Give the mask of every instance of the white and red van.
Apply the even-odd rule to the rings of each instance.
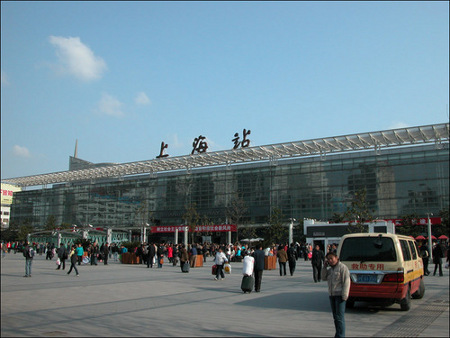
[[[415,240],[411,237],[399,235],[382,233],[358,233],[345,235],[341,238],[337,253],[341,262],[347,266],[350,271],[351,281],[350,293],[347,302],[347,307],[353,307],[355,301],[362,301],[369,302],[373,301],[391,304],[399,303],[402,310],[409,311],[411,304],[411,298],[421,299],[425,292],[423,263]]]

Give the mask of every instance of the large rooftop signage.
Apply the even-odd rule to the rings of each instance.
[[[206,141],[206,137],[201,135],[193,140],[193,147],[191,155],[204,153],[208,149],[208,145]],[[232,142],[234,143],[233,150],[238,149],[240,145],[243,149],[250,145],[250,139],[247,139],[247,136],[252,132],[249,130],[243,129],[243,138],[241,142],[240,140],[239,133],[235,133]],[[164,153],[166,149],[167,149],[169,145],[162,141],[159,155],[155,158],[162,158],[170,156]]]
[[[189,155],[173,157],[163,156],[163,152],[167,148],[164,141],[161,145],[161,152],[158,158],[151,160],[117,164],[100,167],[60,172],[8,179],[2,181],[22,187],[71,182],[120,177],[141,174],[151,174],[161,172],[215,166],[226,166],[235,164],[262,161],[271,161],[276,159],[323,155],[331,153],[349,152],[373,149],[377,151],[384,148],[419,144],[434,143],[440,145],[449,141],[449,123],[438,124],[381,131],[347,135],[260,146],[246,147],[246,136],[251,132],[244,129],[243,140],[239,142],[239,135],[235,135],[235,139],[238,143],[230,150],[211,152],[206,152],[205,145],[201,148],[202,135],[193,143],[194,149],[205,149],[203,152],[195,151]]]

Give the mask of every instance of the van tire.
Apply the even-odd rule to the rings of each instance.
[[[400,302],[400,306],[402,311],[409,311],[411,306],[411,297],[410,288],[408,285],[408,290],[405,298],[403,298]]]
[[[418,290],[413,294],[412,293],[412,298],[415,299],[419,299],[423,298],[423,297],[425,293],[425,286],[423,280],[421,278]]]

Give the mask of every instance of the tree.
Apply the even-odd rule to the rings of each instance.
[[[49,215],[47,218],[47,220],[44,227],[44,230],[48,230],[52,231],[58,228],[58,226],[56,224],[56,217],[53,215]]]
[[[226,214],[230,223],[236,225],[237,231],[236,235],[238,240],[239,236],[240,221],[248,209],[246,205],[244,200],[235,195],[231,201],[230,205],[226,210]]]
[[[397,234],[405,235],[409,235],[415,237],[419,236],[420,235],[424,232],[426,231],[426,227],[422,226],[424,225],[417,224],[418,215],[415,213],[412,214],[401,216],[402,220],[402,224],[400,226],[396,226],[396,230],[395,228]]]
[[[243,227],[241,230],[241,237],[243,238],[247,238],[251,239],[252,238],[256,238],[256,228],[252,227]]]
[[[274,208],[269,219],[269,223],[270,225],[266,232],[265,239],[265,244],[277,243],[279,244],[286,241],[287,233],[287,228],[283,224],[284,216],[280,208]]]
[[[344,220],[344,216],[342,214],[338,213],[334,213],[330,220],[331,223],[342,223]]]
[[[19,225],[16,222],[12,221],[14,222],[10,222],[9,227],[1,230],[1,237],[4,242],[11,241],[17,241],[18,239],[17,237],[19,229]]]
[[[69,223],[62,223],[59,228],[62,230],[69,229],[73,226]]]
[[[437,228],[436,237],[438,237],[441,235],[445,235],[450,238],[449,214],[449,207],[446,207],[439,212],[439,216],[441,217],[441,225]]]
[[[349,225],[347,229],[349,233],[367,232],[368,231],[363,225],[363,223],[372,222],[373,220],[373,214],[374,210],[369,210],[368,205],[366,198],[367,192],[365,188],[363,188],[355,192],[352,198],[351,204],[343,214],[343,218],[349,221]]]
[[[191,233],[191,243],[194,243],[195,233],[195,228],[198,224],[200,220],[200,216],[196,209],[196,203],[188,205],[185,206],[186,212],[183,216],[185,223],[189,228],[189,230]]]
[[[33,228],[31,225],[27,224],[19,226],[19,227],[17,235],[17,239],[20,241],[26,241],[28,238],[28,233],[29,235],[32,231],[33,233]]]

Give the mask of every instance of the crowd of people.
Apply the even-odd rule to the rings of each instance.
[[[345,337],[345,305],[349,294],[350,284],[350,275],[347,267],[339,261],[337,254],[337,244],[328,245],[325,252],[319,245],[313,245],[294,243],[276,244],[263,248],[260,243],[252,247],[238,243],[234,244],[222,245],[210,243],[179,244],[165,243],[143,243],[130,250],[138,258],[137,262],[151,268],[155,266],[161,269],[166,261],[176,267],[179,261],[182,272],[187,272],[184,266],[195,267],[200,254],[205,262],[208,256],[214,259],[214,280],[219,281],[225,278],[224,267],[231,262],[243,262],[242,269],[243,278],[241,287],[244,292],[251,292],[254,287],[255,292],[260,292],[263,273],[266,261],[266,256],[274,256],[278,261],[280,277],[287,276],[286,263],[288,263],[290,276],[294,275],[298,259],[302,258],[306,261],[310,261],[312,266],[312,275],[314,282],[327,281],[330,301],[337,337]],[[70,263],[69,275],[74,269],[76,276],[80,276],[77,265],[85,264],[96,265],[100,262],[107,266],[109,258],[116,262],[120,261],[121,256],[129,251],[124,245],[103,243],[100,247],[96,242],[85,248],[80,244],[61,245],[56,249],[54,244],[32,243],[28,244],[19,242],[11,243],[1,243],[2,254],[22,252],[25,258],[25,277],[31,277],[33,257],[37,254],[41,255],[46,254],[46,260],[57,256],[57,270],[65,270],[65,261],[69,259]],[[435,242],[431,250],[434,266],[434,276],[438,272],[439,276],[443,276],[442,261],[446,256],[446,267],[448,268],[450,253],[448,243],[443,242]],[[430,273],[428,269],[430,253],[427,242],[423,241],[418,248],[424,264],[424,273],[427,277]],[[250,278],[251,283],[246,285]]]

